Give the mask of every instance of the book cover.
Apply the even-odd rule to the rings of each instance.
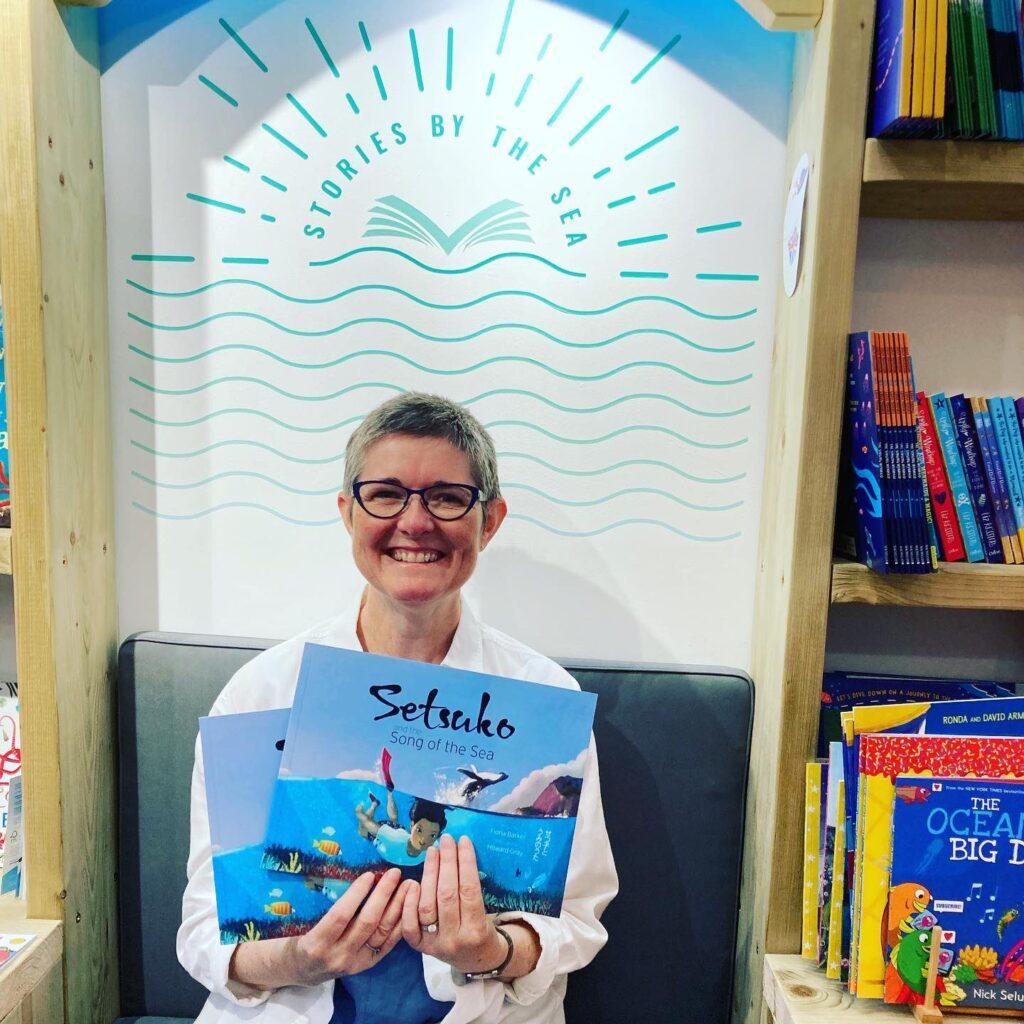
[[[945,116],[948,81],[950,72],[949,39],[949,0],[938,0],[936,50],[935,91],[934,118],[941,123]]]
[[[937,571],[937,566],[940,555],[940,547],[930,495],[928,489],[926,469],[917,414],[916,387],[913,362],[908,353],[909,390],[906,398],[908,420],[911,426],[914,445],[918,488],[920,492],[920,501],[925,523],[925,535],[927,546],[927,565],[931,571]]]
[[[970,493],[960,458],[957,437],[946,395],[940,392],[934,395],[930,399],[952,494],[954,506],[960,526],[968,561],[973,562],[984,562],[985,554],[980,533],[974,514]]]
[[[12,895],[18,899],[22,894],[23,883],[24,829],[22,776],[18,775],[11,779],[8,792],[8,821],[5,839],[3,872],[0,876],[0,895]]]
[[[829,897],[829,918],[827,938],[826,977],[835,980],[845,980],[848,963],[848,956],[844,964],[843,938],[843,899],[845,872],[846,831],[844,826],[845,818],[845,779],[839,778],[836,784],[837,792],[837,826],[835,838],[831,889]]]
[[[1023,501],[1024,501],[1024,439],[1022,439],[1016,408],[1013,399],[1008,397],[1003,397],[990,400],[999,404],[1002,408],[1006,429],[1009,453],[1013,461],[1020,487]],[[1018,532],[1023,545],[1024,543],[1024,528]],[[1018,525],[1024,527],[1024,521],[1018,520]]]
[[[901,434],[905,450],[907,499],[914,544],[914,571],[921,573],[933,572],[936,566],[933,531],[924,473],[924,463],[917,426],[916,395],[908,338],[905,332],[897,332],[893,335],[898,369],[898,405]]]
[[[952,500],[939,440],[928,396],[923,392],[918,392],[918,420],[928,482],[936,528],[946,561],[963,561],[966,556]]]
[[[1018,543],[1024,546],[1024,482],[1018,472],[1017,464],[1011,444],[1011,438],[1003,404],[1000,399],[993,397],[988,400],[987,405],[993,427],[993,431],[1007,481],[1010,498],[1010,504],[1017,529]]]
[[[1024,896],[1019,869],[1024,863],[1024,784],[947,778],[928,780],[902,776],[896,779],[893,817],[891,885],[884,928],[886,947],[885,1002],[923,1004],[932,927],[942,928],[936,1004],[940,1006],[1020,1011],[1024,1004],[1024,923],[1020,918]]]
[[[830,941],[832,892],[834,885],[835,851],[839,835],[846,825],[839,817],[839,789],[843,776],[842,764],[843,758],[843,743],[830,743],[826,767],[825,782],[826,791],[824,803],[823,836],[819,858],[818,897],[818,918],[816,966],[827,968]]]
[[[12,680],[0,680],[0,875],[3,870],[5,837],[7,832],[9,812],[9,793],[12,780],[21,773],[20,720],[17,682]]]
[[[30,942],[36,937],[34,934],[0,933],[0,969],[8,965],[15,956],[27,947]]]
[[[226,944],[297,935],[309,930],[356,877],[313,881],[267,871],[262,865],[264,837],[290,714],[288,708],[270,711],[204,717],[199,720],[205,773],[214,878],[221,943]]]
[[[801,953],[804,958],[815,961],[816,955],[819,908],[817,896],[820,871],[821,843],[825,813],[823,804],[826,788],[826,767],[824,761],[812,761],[805,764],[805,791],[803,881],[801,907]]]
[[[444,831],[456,839],[469,835],[475,845],[488,911],[519,910],[554,916],[559,915],[588,754],[596,696],[585,692],[307,643],[303,656],[264,846],[264,867],[328,879],[398,865],[417,878],[427,850]]]
[[[871,89],[871,112],[870,135],[881,136],[897,132],[904,127],[911,115],[911,102],[914,0],[879,0],[876,13],[876,34]]]
[[[882,924],[889,892],[892,848],[892,821],[896,777],[902,775],[921,777],[959,777],[974,776],[998,779],[1024,778],[1024,736],[981,737],[965,735],[904,735],[883,733],[862,735],[860,739],[859,785],[861,790],[862,822],[858,821],[858,919],[854,924],[859,938],[857,949],[857,995],[867,998],[883,998],[885,951],[880,940]]]
[[[883,509],[887,544],[886,555],[887,571],[904,572],[907,548],[902,509],[902,495],[900,475],[900,450],[894,423],[892,397],[893,377],[887,333],[874,331],[870,335],[870,339],[881,452]]]
[[[981,538],[986,562],[1003,563],[1003,552],[991,500],[982,471],[978,437],[972,412],[963,394],[949,397],[949,408],[955,430],[961,460]]]
[[[981,397],[973,397],[970,401],[982,449],[982,465],[990,488],[1005,561],[1009,564],[1016,564],[1021,562],[1021,552],[1014,514],[1011,505],[1006,477],[987,406],[987,401]]]

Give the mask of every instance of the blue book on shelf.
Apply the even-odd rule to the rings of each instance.
[[[981,562],[985,560],[985,553],[972,505],[971,497],[960,458],[955,427],[950,412],[948,400],[944,393],[938,393],[931,398],[939,437],[950,483],[951,490],[969,562]]]
[[[877,0],[875,45],[870,94],[870,136],[880,136],[898,134],[910,127],[914,9],[914,0]]]
[[[420,877],[427,851],[445,833],[457,840],[466,835],[473,841],[481,874],[484,903],[489,912],[516,910],[552,916],[559,915],[584,779],[597,696],[581,691],[307,643],[302,657],[288,732],[264,844],[264,867],[322,878],[352,880],[363,872],[399,867],[410,877]]]
[[[957,436],[959,451],[985,553],[985,560],[992,563],[1002,563],[1004,558],[991,498],[988,492],[981,464],[978,438],[971,409],[963,393],[949,397],[949,406]]]
[[[1019,473],[1009,429],[1010,425],[1007,421],[1005,406],[1000,398],[993,397],[988,400],[988,406],[1000,456],[1007,481],[1013,515],[1019,538],[1024,539],[1024,480]]]
[[[850,335],[847,388],[847,433],[849,445],[846,457],[854,508],[854,537],[857,559],[879,573],[888,572],[885,516],[883,512],[882,476],[880,457],[879,428],[877,420],[870,337],[867,331]]]
[[[223,945],[299,934],[314,926],[348,885],[336,882],[334,888],[308,884],[304,878],[270,872],[262,867],[263,841],[290,713],[288,709],[200,718],[200,734],[203,752],[217,909]]]
[[[931,932],[938,924],[941,944],[937,990],[942,996],[943,1008],[981,1008],[987,1011],[1017,1010],[1024,1004],[1024,920],[1021,916],[1023,893],[1020,874],[1024,859],[1024,782],[900,776],[895,779],[895,800],[893,808],[890,894],[882,924],[887,953],[885,995],[887,1003],[920,1003],[925,989]]]
[[[982,459],[992,498],[998,527],[1006,561],[1014,562],[1014,541],[1017,537],[1016,523],[1009,494],[1008,484],[991,421],[991,416],[985,406],[985,399],[974,399],[971,404],[975,414],[975,422],[982,448]]]
[[[992,400],[998,402],[1003,411],[1009,449],[1020,484],[1022,504],[1022,512],[1024,512],[1024,445],[1016,409],[1013,399],[1007,397]],[[1024,519],[1018,519],[1018,526],[1024,529]]]

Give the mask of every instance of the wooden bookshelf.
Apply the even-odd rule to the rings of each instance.
[[[751,14],[765,28],[778,31],[795,31],[813,28],[820,21],[822,14],[823,0],[738,0],[739,4]]]
[[[5,967],[0,969],[0,1021],[36,1020],[49,1022],[63,1019],[63,990],[61,966],[62,952],[62,922],[57,920],[28,919],[26,903],[4,896],[0,901],[0,932],[11,933],[35,934],[35,939]],[[25,1001],[30,1007],[31,1017],[24,1017]],[[22,1017],[15,1016],[20,1008]]]
[[[1024,566],[986,564],[940,563],[939,572],[927,575],[877,574],[859,562],[836,560],[832,568],[831,603],[849,603],[989,610],[1024,611]]]
[[[0,528],[0,575],[10,575],[12,571],[11,532],[10,528]]]
[[[922,140],[889,140],[867,139],[865,149],[861,211],[863,216],[960,220],[1024,220],[1024,144],[1008,142],[977,142]]]
[[[797,954],[770,954],[764,958],[764,999],[775,1024],[904,1024],[913,1024],[914,1020],[910,1007],[887,1006],[879,1000],[856,999],[838,982],[826,979],[823,971]],[[1007,1018],[959,1013],[946,1018],[957,1024],[992,1024]]]

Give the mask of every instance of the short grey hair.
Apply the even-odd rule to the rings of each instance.
[[[491,436],[475,416],[464,406],[443,396],[411,391],[393,397],[372,410],[350,436],[346,447],[343,489],[349,495],[362,472],[368,450],[375,442],[388,435],[397,434],[443,439],[468,456],[474,484],[481,489],[481,500],[485,501],[500,497],[496,450]]]

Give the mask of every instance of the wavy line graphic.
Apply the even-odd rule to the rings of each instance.
[[[534,518],[522,514],[510,513],[506,518],[528,523],[560,536],[571,538],[588,538],[598,536],[613,530],[627,526],[638,525],[652,526],[664,529],[685,539],[697,542],[712,543],[726,542],[738,539],[742,534],[738,532],[717,536],[701,536],[688,533],[660,520],[641,518],[635,518],[618,521],[594,530],[584,531],[576,531],[559,529]]]
[[[264,355],[289,368],[308,370],[322,370],[335,367],[360,358],[375,357],[396,360],[427,374],[442,376],[459,376],[469,374],[492,365],[504,363],[516,363],[536,367],[560,379],[578,382],[593,382],[607,379],[633,369],[664,369],[697,383],[713,387],[738,385],[751,379],[753,374],[749,373],[736,378],[714,379],[697,376],[674,364],[661,361],[643,360],[622,364],[602,373],[589,375],[578,375],[559,370],[544,362],[530,357],[509,355],[492,357],[461,368],[447,369],[427,366],[396,352],[380,349],[359,350],[324,362],[305,363],[288,359],[260,346],[244,344],[228,344],[208,349],[194,355],[177,357],[160,356],[130,344],[129,350],[153,362],[177,364],[188,364],[204,359],[219,352],[229,350],[249,351]],[[738,415],[738,411],[722,412],[692,410],[698,415],[714,417]]]
[[[508,451],[497,451],[498,458],[515,458],[533,462],[562,475],[578,477],[599,476],[623,468],[639,466],[661,468],[690,481],[703,484],[715,485],[735,483],[745,478],[747,474],[742,472],[733,476],[720,478],[708,478],[691,474],[672,464],[657,460],[643,459],[628,459],[598,469],[584,470],[557,466],[531,453]]]
[[[538,262],[564,275],[577,278],[584,278],[588,276],[583,272],[569,270],[535,253],[515,252],[498,253],[467,267],[457,268],[442,268],[431,266],[399,249],[381,246],[364,246],[353,249],[327,260],[309,262],[309,267],[323,267],[333,265],[358,255],[368,253],[385,253],[397,256],[428,272],[445,275],[458,275],[471,273],[500,260],[515,258],[520,258]]]
[[[756,307],[739,313],[731,314],[710,314],[671,297],[662,295],[643,295],[629,297],[607,306],[589,309],[564,306],[538,293],[527,290],[511,289],[494,291],[461,303],[434,303],[397,286],[382,284],[367,284],[355,286],[322,298],[299,297],[279,290],[261,281],[245,278],[229,278],[215,281],[194,289],[181,291],[156,290],[130,279],[125,279],[128,285],[148,296],[166,298],[191,298],[223,286],[237,285],[254,287],[283,300],[295,304],[319,305],[332,303],[350,295],[366,291],[379,291],[399,295],[423,307],[443,311],[452,311],[468,309],[498,298],[529,298],[559,312],[576,316],[600,316],[643,301],[670,305],[702,319],[713,321],[733,321],[749,318],[759,312]]]
[[[307,396],[291,393],[259,378],[233,376],[217,378],[189,388],[181,389],[160,388],[130,376],[129,381],[147,391],[169,397],[183,397],[199,393],[221,383],[252,383],[266,388],[284,397],[306,402],[318,402],[327,401],[357,390],[378,388],[404,393],[404,388],[381,382],[365,382],[343,388],[335,392],[319,396]],[[666,395],[651,393],[637,393],[626,395],[595,407],[573,407],[561,405],[543,395],[523,389],[504,388],[491,390],[460,402],[464,405],[471,405],[491,397],[510,395],[533,398],[559,411],[582,414],[590,414],[605,411],[626,402],[647,399],[664,402],[686,411],[694,411],[683,402]],[[747,437],[732,442],[716,443],[702,442],[690,439],[689,443],[697,447],[712,449],[723,449],[737,447],[747,442]]]
[[[529,492],[555,504],[570,507],[595,507],[625,496],[646,495],[663,497],[691,510],[705,512],[719,512],[730,511],[744,505],[742,500],[723,505],[705,505],[693,503],[661,489],[644,487],[625,488],[595,499],[585,500],[571,500],[558,497],[531,485],[515,482],[501,484],[503,491],[518,490]],[[199,489],[219,480],[233,478],[258,479],[290,493],[302,496],[325,496],[338,493],[338,485],[320,489],[296,488],[276,478],[258,472],[237,470],[226,471],[209,476],[201,480],[186,482],[175,482],[159,481],[133,470],[131,475],[149,485],[157,488],[183,491]]]
[[[626,426],[594,438],[573,438],[557,434],[529,421],[513,420],[499,420],[484,425],[489,429],[500,426],[514,426],[532,430],[558,442],[575,445],[592,445],[601,443],[632,432],[641,431],[665,434],[690,445],[702,446],[687,436],[660,425],[650,424],[635,424]],[[747,443],[748,438],[744,437],[726,447],[738,447]]]
[[[157,324],[130,312],[128,317],[148,329],[177,333],[198,329],[218,320],[232,318],[252,319],[265,324],[285,334],[296,337],[319,338],[331,336],[352,328],[367,325],[397,327],[423,340],[440,343],[464,343],[500,330],[521,330],[538,335],[564,347],[575,348],[600,348],[630,337],[644,335],[665,336],[698,350],[714,353],[730,353],[750,349],[756,342],[750,341],[738,346],[720,348],[701,345],[676,332],[659,328],[636,328],[596,342],[575,342],[564,339],[534,325],[518,322],[494,324],[464,335],[431,335],[394,318],[374,317],[358,318],[318,332],[289,328],[261,314],[242,311],[230,311],[213,315],[190,324],[180,325]]]
[[[711,543],[731,541],[740,538],[740,533],[716,536],[701,536],[688,533],[660,520],[638,518],[621,520],[591,531],[567,531],[549,525],[532,517],[511,513],[507,518],[528,523],[564,537],[575,538],[587,538],[597,536],[627,526],[639,525],[659,527],[690,541]],[[228,509],[249,509],[261,511],[291,525],[315,527],[337,526],[339,522],[338,516],[322,520],[306,520],[296,519],[260,503],[235,501],[223,503],[191,513],[172,514],[159,512],[133,500],[132,507],[155,518],[172,521],[190,521],[200,519]]]

